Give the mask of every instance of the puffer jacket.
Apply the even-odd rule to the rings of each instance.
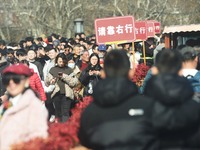
[[[160,150],[163,149],[167,150],[168,149],[185,149],[189,148],[191,150],[200,148],[200,142],[199,131],[200,123],[199,125],[200,119],[200,106],[198,100],[193,99],[194,94],[192,86],[186,78],[177,75],[171,74],[162,74],[160,75],[154,76],[148,81],[144,91],[144,94],[154,99],[155,103],[152,111],[153,111],[152,119],[154,128],[155,128],[159,135],[160,145]],[[198,135],[195,134],[198,133]]]
[[[154,132],[151,122],[151,109],[153,104],[152,100],[144,96],[138,95],[138,90],[136,85],[127,79],[123,78],[107,78],[99,81],[94,89],[94,93],[93,95],[94,101],[86,108],[81,117],[81,121],[78,136],[80,140],[81,144],[91,149],[98,150],[157,150],[156,134]]]
[[[42,101],[46,101],[47,97],[46,99],[46,94],[45,94],[43,86],[40,78],[39,75],[32,70],[33,74],[29,79],[29,84],[32,90],[37,93],[39,97]]]

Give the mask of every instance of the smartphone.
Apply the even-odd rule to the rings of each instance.
[[[64,74],[62,72],[58,72],[58,76],[62,76]]]

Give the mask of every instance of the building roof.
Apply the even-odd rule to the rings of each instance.
[[[178,32],[176,33],[183,32],[195,32],[200,31],[200,24],[191,24],[189,25],[181,25],[167,26],[164,27],[163,34],[170,33],[175,33]]]

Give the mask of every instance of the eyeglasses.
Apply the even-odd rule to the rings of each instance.
[[[21,80],[25,79],[25,76],[17,75],[4,75],[2,78],[2,83],[7,86],[8,85],[9,85],[11,78],[15,84],[19,84],[21,81]]]

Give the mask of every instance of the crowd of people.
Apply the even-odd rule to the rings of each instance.
[[[91,36],[90,38],[86,38],[85,34],[78,34],[73,38],[68,39],[53,33],[46,38],[39,37],[34,39],[33,37],[27,37],[17,43],[9,43],[7,44],[4,40],[0,40],[0,70],[1,72],[7,67],[14,64],[22,63],[28,66],[32,70],[33,74],[30,78],[30,86],[39,97],[40,99],[45,105],[48,110],[49,114],[49,118],[51,122],[66,122],[70,115],[70,110],[76,102],[82,99],[83,96],[90,95],[92,94],[92,88],[95,84],[94,80],[100,80],[100,72],[102,68],[104,55],[106,54],[106,50],[109,49],[109,46],[103,45],[97,45],[95,42],[95,36]],[[1,83],[1,99],[4,100],[6,96],[5,95],[6,90],[5,85]]]
[[[82,115],[79,132],[78,134],[81,144],[90,149],[99,149],[103,150],[112,149],[116,150],[120,149],[130,150],[134,149],[141,150],[196,150],[200,148],[199,140],[200,138],[200,101],[199,92],[190,80],[191,78],[184,77],[185,63],[197,64],[197,54],[192,47],[186,46],[180,52],[177,50],[163,49],[157,54],[154,66],[151,69],[151,76],[146,82],[143,93],[139,95],[139,90],[135,83],[131,82],[130,63],[128,57],[124,51],[113,50],[106,55],[104,63],[105,78],[95,86],[93,96],[94,100],[85,110]],[[194,70],[191,65],[189,69]]]
[[[87,37],[84,33],[78,34],[73,38],[66,38],[53,33],[49,37],[27,37],[17,43],[7,43],[3,40],[0,40],[0,93],[1,102],[0,111],[1,116],[0,125],[0,148],[5,149],[18,140],[26,141],[37,136],[42,137],[47,137],[48,122],[55,123],[64,123],[71,117],[71,109],[86,96],[92,96],[94,100],[86,109],[82,114],[79,133],[79,138],[82,145],[92,149],[143,149],[153,150],[165,148],[200,148],[199,136],[200,110],[199,106],[200,98],[200,87],[198,66],[199,62],[199,48],[198,44],[192,46],[190,41],[185,44],[180,46],[175,50],[165,49],[163,38],[156,42],[151,39],[145,42],[146,54],[143,54],[141,43],[128,43],[111,45],[99,44],[96,43],[95,34]],[[132,80],[134,71],[138,63],[145,63],[151,67],[141,87],[137,87]],[[16,128],[11,128],[14,123]],[[25,130],[20,132],[20,128]],[[8,134],[6,139],[4,134]],[[18,132],[15,136],[11,135]]]
[[[103,63],[107,50],[111,49],[111,45],[97,45],[95,41],[95,36],[88,37],[86,38],[84,34],[78,34],[73,38],[68,39],[53,33],[46,38],[38,37],[39,38],[28,37],[16,43],[6,43],[5,40],[0,39],[0,87],[1,91],[0,96],[1,103],[0,110],[1,118],[0,136],[1,134],[0,147],[3,149],[9,149],[9,146],[19,141],[26,141],[37,136],[42,137],[47,137],[48,122],[55,123],[63,123],[67,121],[71,115],[71,110],[75,104],[82,100],[86,96],[91,96],[93,93],[93,88],[98,81],[101,80],[101,72],[103,67]],[[13,124],[16,124],[15,128],[11,129]],[[12,133],[17,132],[14,137]],[[27,99],[27,104],[23,101]],[[4,136],[4,134],[8,134],[8,136]],[[23,127],[23,132],[20,131]],[[39,118],[38,115],[42,115]]]
[[[45,38],[44,36],[35,38],[31,37],[27,37],[17,43],[12,42],[7,44],[4,40],[0,40],[0,71],[2,72],[3,69],[13,64],[23,63],[24,64],[31,68],[34,73],[30,78],[30,87],[34,90],[41,100],[45,105],[48,110],[49,116],[49,120],[52,122],[66,122],[70,115],[70,111],[71,107],[85,96],[92,95],[94,86],[101,78],[104,60],[107,53],[115,47],[126,50],[127,53],[130,57],[131,55],[131,43],[120,44],[115,46],[111,45],[106,45],[102,44],[98,45],[96,42],[95,35],[93,35],[86,37],[85,33],[76,34],[74,38],[70,38],[68,39],[54,33],[51,34],[51,35]],[[6,89],[4,85],[0,82],[1,95],[1,99],[4,100],[5,96]],[[135,64],[139,64],[139,59],[137,59]],[[129,61],[133,61],[132,56]],[[68,102],[65,102],[67,98]],[[58,101],[58,99],[62,101]]]

